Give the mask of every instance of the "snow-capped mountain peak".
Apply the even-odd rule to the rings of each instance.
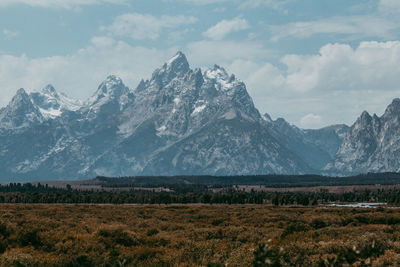
[[[109,75],[99,86],[96,92],[86,102],[83,108],[82,107],[82,112],[86,114],[86,118],[93,118],[98,117],[99,114],[106,114],[112,115],[114,112],[121,111],[131,103],[132,103],[134,99],[134,95],[127,86],[123,83],[122,79],[114,75]]]
[[[175,56],[168,60],[162,67],[153,72],[152,78],[150,82],[160,88],[166,85],[176,78],[182,78],[190,71],[190,67],[186,57],[182,52],[178,52]]]
[[[58,98],[58,94],[56,90],[53,85],[49,84],[47,86],[43,88],[41,92],[46,95],[48,95]]]
[[[118,98],[125,94],[130,93],[130,88],[126,87],[121,78],[118,77],[114,75],[110,75],[99,86],[97,91],[95,93],[87,102],[90,106],[107,101],[111,98]]]
[[[99,96],[103,96],[112,95],[117,96],[117,97],[128,92],[129,92],[129,88],[126,87],[123,82],[121,78],[114,75],[111,75],[106,78],[106,80],[101,83],[95,95]]]
[[[218,80],[228,81],[229,80],[229,76],[226,70],[223,68],[215,64],[213,67],[207,70],[206,70],[204,75],[209,79]]]
[[[39,122],[43,120],[43,118],[37,107],[32,103],[30,97],[22,87],[16,94],[6,108],[4,108],[0,114],[0,127],[11,128],[19,128],[28,126],[32,123]]]
[[[21,89],[7,107],[0,110],[0,136],[5,141],[0,143],[0,177],[22,176],[27,177],[93,177],[97,175],[119,176],[134,175],[189,175],[200,174],[223,175],[281,173],[307,173],[323,163],[309,164],[321,158],[332,158],[323,145],[310,145],[315,136],[327,143],[323,136],[333,136],[335,140],[331,150],[335,153],[337,134],[333,131],[311,135],[282,120],[273,121],[267,114],[263,118],[254,105],[244,83],[217,65],[207,70],[191,69],[185,55],[179,52],[154,72],[150,80],[142,80],[133,93],[116,75],[108,76],[84,105],[76,104],[50,85],[29,96]],[[21,153],[16,147],[32,148]]]
[[[30,94],[31,101],[40,111],[44,118],[49,119],[53,119],[60,116],[64,111],[75,111],[79,109],[82,105],[81,101],[72,99],[63,94],[59,94],[53,86],[50,84],[45,87],[39,92],[34,92]]]
[[[241,87],[245,87],[243,83],[234,76],[236,75],[229,75],[227,71],[224,68],[217,65],[214,65],[213,67],[205,71],[204,74],[205,79],[206,79],[215,83],[216,85],[216,89],[219,91],[227,92],[232,91],[231,94],[235,93],[235,91]]]
[[[179,51],[178,53],[166,62],[164,66],[167,68],[171,69],[176,72],[187,72],[189,69],[189,63],[186,57],[183,53]]]

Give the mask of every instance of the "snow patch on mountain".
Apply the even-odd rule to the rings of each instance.
[[[55,88],[51,85],[47,85],[46,87],[41,90],[41,92],[35,92],[30,94],[30,97],[33,104],[38,107],[40,111],[44,118],[49,119],[53,119],[60,116],[63,112],[68,111],[76,111],[82,107],[82,101],[72,99],[61,93],[58,93]]]

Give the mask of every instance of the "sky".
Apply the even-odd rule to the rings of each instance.
[[[281,117],[302,128],[317,128],[340,123],[351,125],[364,110],[381,115],[394,98],[400,97],[400,1],[394,0],[156,0],[0,0],[0,108],[8,103],[19,88],[25,88],[28,92],[37,91],[49,84],[71,97],[84,100],[94,93],[100,83],[110,74],[119,75],[128,87],[134,89],[141,80],[150,78],[153,71],[179,51],[185,53],[192,68],[205,69],[217,64],[245,82],[249,93],[260,112],[270,114],[273,119]]]

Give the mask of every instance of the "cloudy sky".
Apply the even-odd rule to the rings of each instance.
[[[51,83],[57,90],[75,98],[86,99],[109,74],[119,75],[129,87],[135,88],[141,78],[149,78],[153,70],[179,51],[185,52],[192,67],[207,68],[216,63],[246,82],[249,92],[260,111],[269,113],[273,118],[283,117],[292,123],[304,128],[316,128],[338,123],[352,124],[363,110],[381,115],[393,98],[400,97],[400,1],[394,0],[157,0],[0,0],[0,106],[5,106],[19,88],[23,87],[28,91],[36,91]]]

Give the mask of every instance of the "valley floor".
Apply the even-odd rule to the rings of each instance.
[[[305,208],[301,207],[276,207],[256,205],[79,205],[5,205],[0,205],[0,266],[273,266],[283,266],[340,266],[348,264],[359,266],[383,266],[400,264],[400,214],[398,210],[389,208],[363,209],[324,207]]]

